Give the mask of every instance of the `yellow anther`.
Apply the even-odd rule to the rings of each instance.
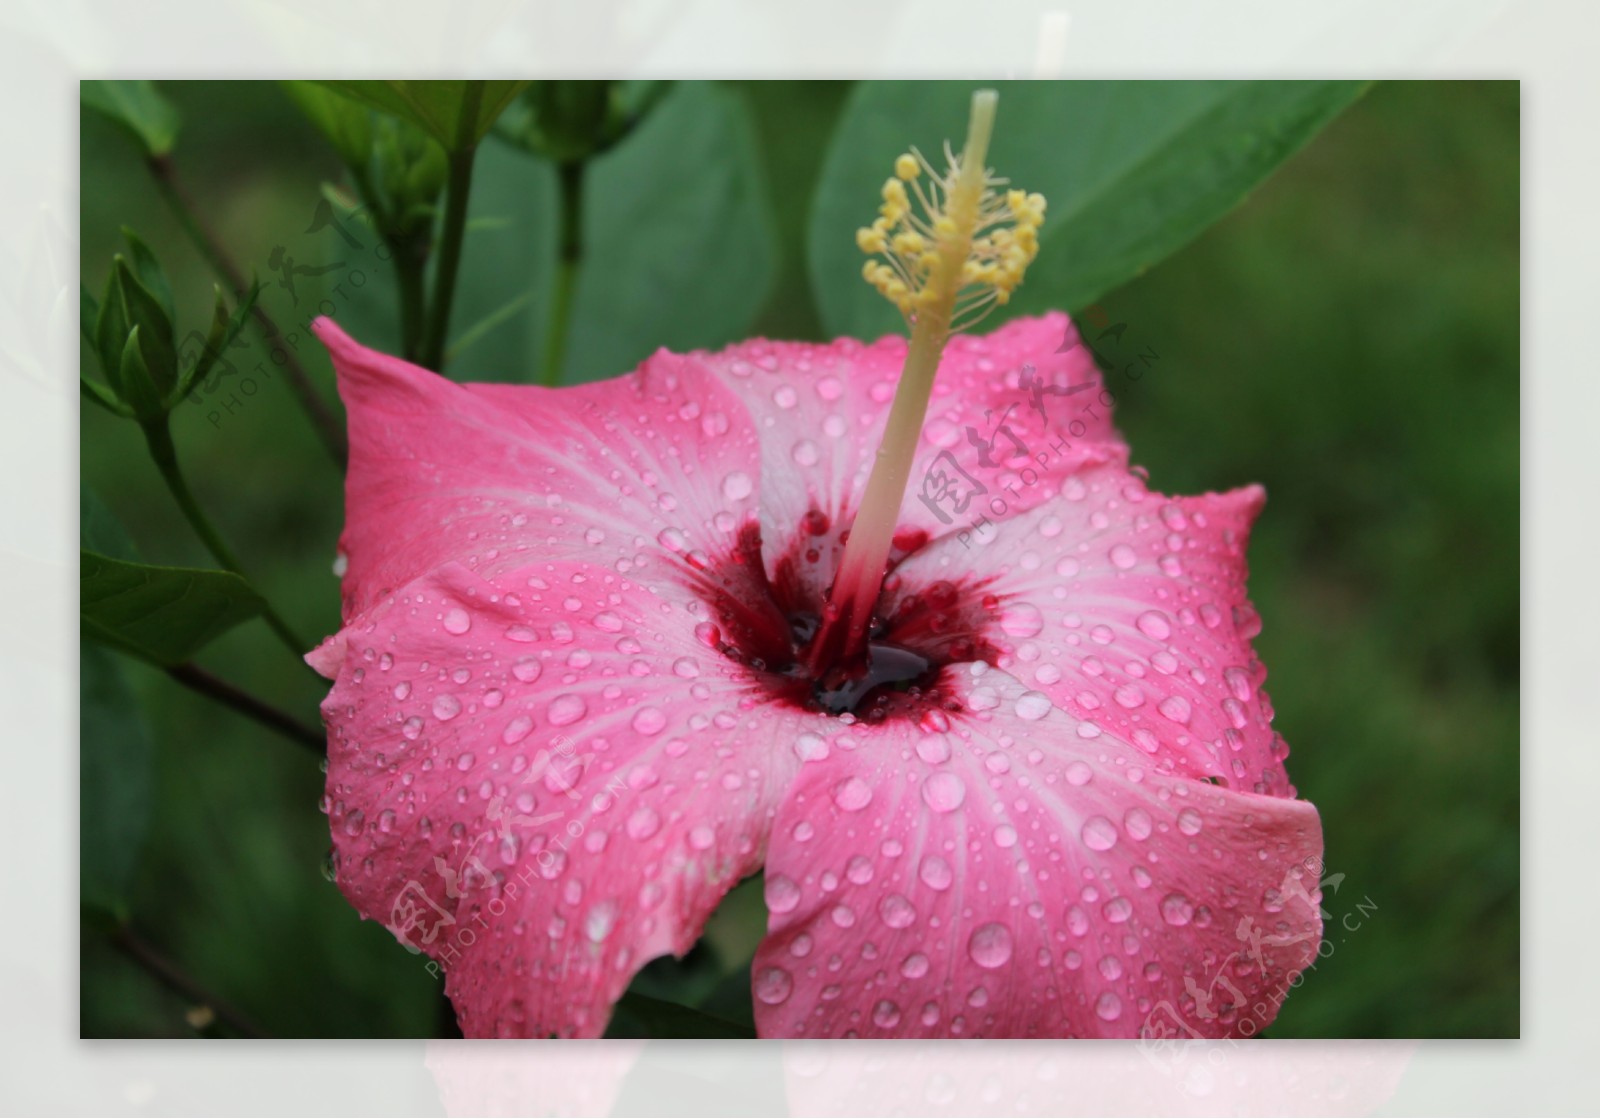
[[[895,253],[908,256],[921,253],[925,247],[925,239],[913,230],[897,233],[891,242]],[[880,249],[872,251],[883,251]]]
[[[914,321],[943,322],[956,331],[972,324],[992,304],[1005,302],[1038,252],[1038,230],[1043,221],[1045,201],[1042,195],[1008,187],[984,170],[980,146],[970,168],[953,156],[945,173],[934,172],[914,150],[895,157],[892,176],[882,182],[879,214],[870,226],[856,231],[856,243],[863,252],[882,259],[863,267],[863,277]],[[920,179],[925,170],[931,181],[918,185],[914,200],[906,186]]]

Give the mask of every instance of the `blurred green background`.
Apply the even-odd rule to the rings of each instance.
[[[1297,788],[1320,809],[1326,833],[1328,934],[1323,956],[1269,1030],[1276,1037],[1513,1037],[1519,1033],[1519,86],[1498,82],[1377,84],[1219,224],[1139,278],[1098,301],[1110,321],[1128,324],[1123,345],[1160,355],[1138,383],[1110,373],[1120,424],[1157,489],[1188,493],[1261,481],[1270,498],[1251,545],[1252,594],[1266,625],[1258,643]],[[377,924],[363,923],[319,870],[328,845],[318,765],[302,750],[126,661],[153,737],[153,817],[127,903],[150,948],[271,1036],[433,1036],[441,1025],[439,984]],[[194,489],[262,589],[300,633],[316,640],[338,627],[338,588],[330,566],[342,518],[341,479],[279,377],[262,377],[232,411],[182,404],[173,430]],[[310,234],[321,182],[341,178],[335,154],[272,83],[160,83],[184,118],[174,163],[237,262],[274,284],[273,248],[286,245],[304,268],[344,258],[330,230]],[[851,90],[843,83],[740,83],[693,92],[706,104],[747,106],[769,214],[730,187],[731,201],[768,228],[775,279],[741,315],[662,325],[663,344],[717,346],[732,336],[823,337],[804,262],[808,208],[830,135]],[[81,152],[81,275],[98,293],[126,223],[163,259],[188,326],[205,322],[213,279],[152,187],[133,144],[103,118],[84,113]],[[151,562],[212,566],[162,487],[133,425],[86,406],[82,421],[82,472]],[[481,344],[460,354],[458,374],[521,379],[504,354],[538,353],[537,308],[551,280],[523,241],[490,224],[466,248],[459,330],[533,284]],[[84,1036],[192,1036],[191,1006],[86,923],[82,934],[81,1029]],[[746,884],[718,911],[706,951],[642,975],[637,989],[697,1000],[737,1018],[741,963],[764,919],[758,893]],[[205,667],[315,721],[320,689],[257,621],[226,635],[200,658]],[[472,205],[509,199],[530,238],[547,244],[555,233],[550,169],[488,141]],[[311,313],[325,278],[304,274],[261,297],[282,326]],[[610,359],[606,340],[575,326],[567,368]],[[341,319],[381,334],[384,302],[342,307]],[[331,398],[332,371],[317,346],[297,350]],[[1021,134],[1058,125],[1013,116],[1003,126]],[[616,214],[619,223],[650,219],[649,208]],[[730,260],[745,250],[733,241],[713,247]]]

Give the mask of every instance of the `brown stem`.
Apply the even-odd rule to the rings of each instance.
[[[191,664],[182,664],[166,668],[168,675],[181,684],[238,712],[308,748],[320,756],[326,752],[326,739],[324,734],[284,712]]]
[[[112,936],[113,944],[168,988],[190,1002],[201,1005],[211,1010],[218,1019],[239,1035],[257,1039],[267,1037],[250,1020],[226,1003],[216,997],[158,952],[127,925],[122,925]]]

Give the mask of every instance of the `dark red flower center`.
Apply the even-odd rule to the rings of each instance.
[[[947,665],[978,660],[993,662],[999,652],[983,635],[1000,602],[976,580],[938,581],[913,586],[895,569],[928,543],[926,532],[906,529],[896,535],[888,573],[871,625],[865,652],[852,656],[816,645],[823,633],[831,569],[838,553],[829,515],[813,508],[804,518],[769,578],[763,557],[761,527],[753,522],[745,525],[731,554],[697,572],[696,587],[712,611],[716,623],[702,627],[701,638],[726,657],[751,670],[756,685],[774,702],[869,722],[905,717],[921,720],[936,711],[958,712],[961,706],[943,680]]]

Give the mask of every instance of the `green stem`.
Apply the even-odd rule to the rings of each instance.
[[[424,285],[430,232],[426,227],[420,231],[402,229],[398,219],[381,194],[374,186],[370,175],[360,167],[352,166],[350,171],[358,195],[372,218],[373,228],[389,248],[396,272],[402,341],[402,357],[411,362],[417,361],[426,311]]]
[[[547,324],[544,356],[541,371],[543,384],[553,387],[561,382],[566,343],[570,324],[572,300],[582,251],[583,194],[586,165],[582,159],[558,164],[560,212],[560,236],[557,272],[549,319]]]
[[[196,249],[221,279],[240,297],[247,289],[243,276],[223,249],[219,240],[205,224],[191,198],[178,180],[169,157],[150,158],[147,163],[158,189]],[[317,391],[292,346],[277,347],[285,356],[284,368],[292,390],[327,450],[342,470],[347,460],[348,444],[342,424]],[[283,336],[258,300],[251,312],[269,345]]]
[[[396,266],[399,291],[403,356],[409,361],[418,361],[425,315],[424,279],[426,260],[426,250],[424,237],[393,237],[390,242]]]
[[[226,569],[247,579],[242,567],[206,517],[193,496],[181,471],[165,416],[161,420],[144,426],[146,440],[157,467],[185,517],[212,555]],[[299,660],[310,646],[299,639],[271,606],[263,600],[262,613],[265,621]]]
[[[418,361],[424,368],[441,371],[463,242],[477,142],[465,140],[467,135],[474,134],[483,92],[484,82],[468,82],[459,117],[457,136],[458,144],[448,155],[449,170],[446,188],[446,200],[437,271],[435,276],[433,298]]]
[[[177,682],[198,693],[212,699],[310,749],[320,757],[326,754],[326,735],[288,714],[191,664],[182,664],[166,668],[168,675]]]

